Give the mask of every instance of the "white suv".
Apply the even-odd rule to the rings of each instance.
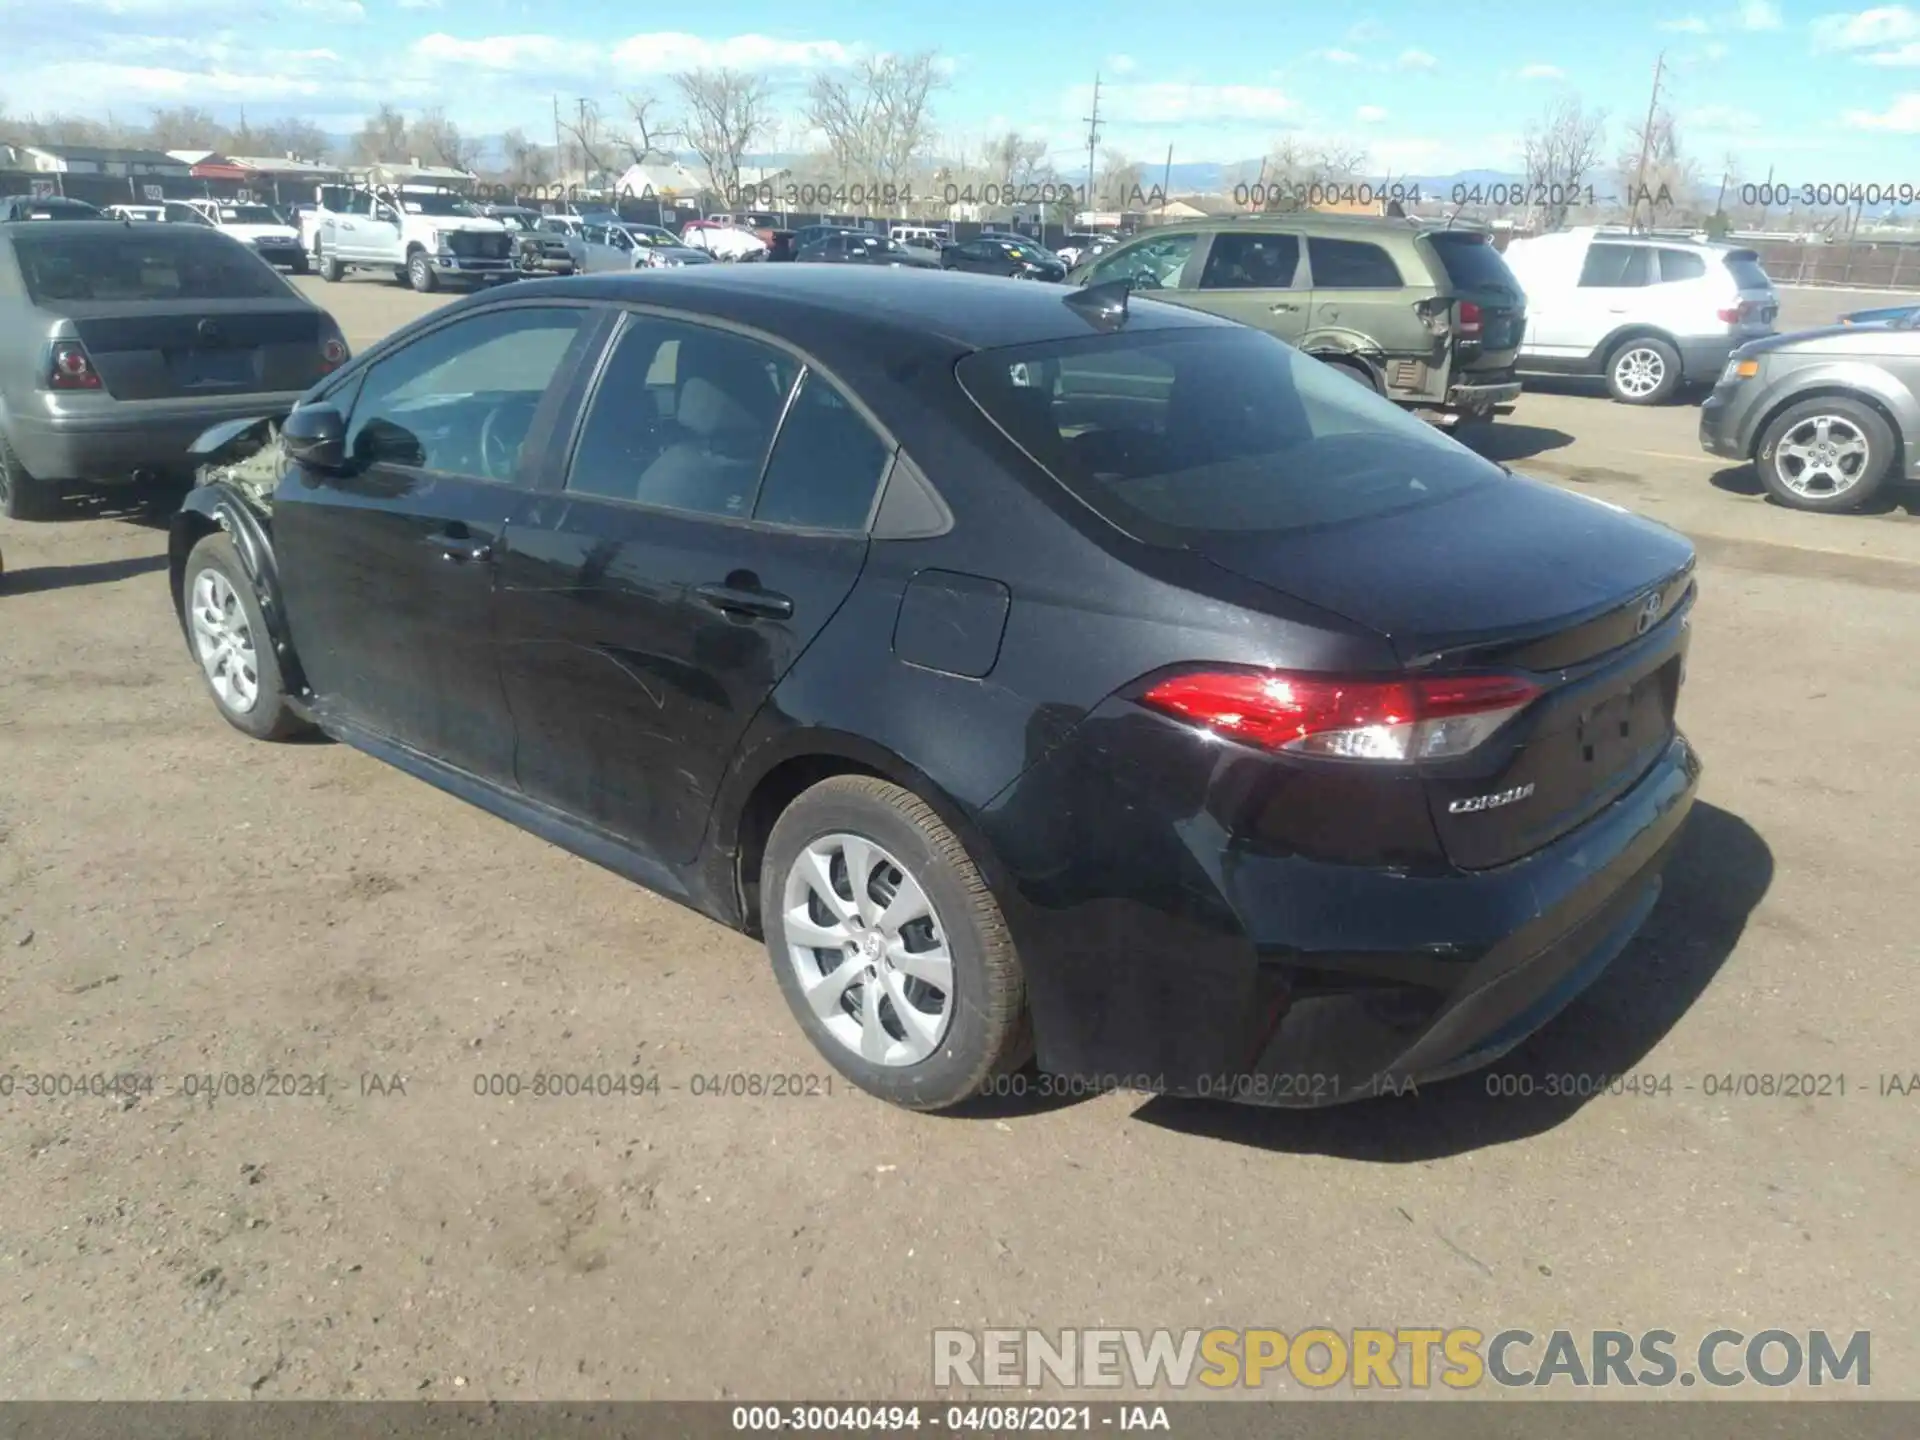
[[[1616,401],[1652,405],[1667,399],[1683,384],[1712,385],[1736,346],[1773,333],[1779,299],[1755,252],[1709,242],[1586,228],[1513,241],[1503,255],[1527,296],[1527,326],[1515,365],[1523,374],[1602,375]]]

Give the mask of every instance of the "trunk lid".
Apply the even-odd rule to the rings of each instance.
[[[1409,669],[1424,672],[1491,669],[1523,672],[1546,692],[1491,739],[1462,759],[1425,766],[1423,780],[1433,821],[1449,861],[1465,869],[1489,868],[1520,858],[1572,830],[1617,798],[1653,765],[1672,739],[1693,589],[1693,547],[1667,528],[1537,482],[1515,477],[1509,482],[1475,487],[1435,503],[1343,525],[1261,536],[1211,534],[1194,545],[1215,564],[1384,633]]]
[[[65,310],[109,394],[122,401],[304,390],[323,376],[321,311],[299,302],[184,300],[126,304],[68,305]]]

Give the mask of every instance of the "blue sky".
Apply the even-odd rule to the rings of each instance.
[[[1010,127],[1045,137],[1063,169],[1084,165],[1084,122],[1094,73],[1102,73],[1106,142],[1145,162],[1246,159],[1266,152],[1282,133],[1366,147],[1375,173],[1445,173],[1464,168],[1515,169],[1526,122],[1559,92],[1610,112],[1610,154],[1645,108],[1655,55],[1668,51],[1670,96],[1689,153],[1715,176],[1731,151],[1746,177],[1920,184],[1920,10],[1892,4],[1854,10],[1783,0],[1705,0],[1693,10],[1622,0],[1593,8],[1462,0],[1448,7],[1387,3],[1352,8],[1222,0],[1212,6],[1076,5],[1000,0],[832,8],[781,1],[669,7],[673,19],[698,31],[657,31],[648,7],[598,0],[549,5],[517,0],[93,0],[74,6],[0,0],[0,29],[11,53],[0,61],[0,97],[12,110],[82,110],[140,119],[153,104],[200,104],[224,116],[300,114],[343,132],[383,98],[413,109],[437,103],[477,134],[521,125],[538,137],[552,134],[551,97],[591,96],[615,105],[622,90],[671,94],[670,73],[697,64],[764,69],[795,111],[809,70],[869,53],[938,47],[952,68],[937,114],[946,144],[961,146]],[[806,138],[796,120],[767,148],[802,149]]]

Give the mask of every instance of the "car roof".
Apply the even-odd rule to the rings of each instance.
[[[1062,285],[1020,283],[1001,278],[917,269],[773,265],[702,267],[666,273],[638,271],[523,282],[512,288],[481,292],[482,297],[526,296],[537,290],[675,307],[768,330],[823,353],[852,350],[869,354],[874,343],[904,336],[940,342],[955,352],[1083,338],[1096,331],[1066,300],[1077,291]],[[1128,329],[1236,328],[1232,322],[1198,311],[1135,297]]]

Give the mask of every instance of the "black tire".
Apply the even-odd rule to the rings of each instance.
[[[249,577],[229,537],[217,531],[202,538],[188,555],[181,595],[181,617],[200,676],[219,713],[234,727],[258,740],[280,741],[298,737],[312,728],[290,708],[272,640]],[[192,613],[200,577],[207,572],[217,572],[230,588],[251,642],[256,693],[252,705],[240,709],[223,697],[208,675]]]
[[[1683,378],[1680,356],[1673,345],[1657,337],[1643,336],[1622,341],[1608,353],[1605,370],[1606,385],[1613,399],[1624,404],[1651,405],[1666,403],[1680,388]]]
[[[435,292],[439,287],[439,278],[426,254],[422,249],[409,256],[405,272],[408,284],[417,293],[427,294]]]
[[[34,478],[21,463],[4,436],[0,434],[0,517],[23,521],[43,521],[55,518],[60,511],[63,495],[60,486]]]
[[[310,268],[308,259],[304,252],[295,255],[290,264],[290,270],[295,275],[304,275],[308,273]]]
[[[823,1056],[851,1082],[879,1098],[912,1110],[941,1111],[976,1097],[990,1079],[1016,1072],[1032,1054],[1023,972],[996,899],[962,842],[927,803],[906,789],[872,777],[849,775],[824,780],[793,800],[773,828],[764,854],[760,893],[766,945],[779,985],[800,1025]],[[946,997],[947,1029],[930,1055],[914,1064],[888,1066],[866,1059],[831,1032],[806,999],[783,925],[784,894],[788,876],[811,842],[842,833],[870,840],[887,852],[924,891],[943,931],[952,963],[953,993]]]
[[[1755,451],[1755,468],[1770,496],[1790,508],[1827,513],[1851,511],[1868,503],[1894,477],[1899,446],[1893,430],[1881,413],[1869,404],[1843,396],[1818,396],[1790,405],[1768,424]],[[1794,489],[1795,480],[1808,470],[1800,446],[1816,447],[1823,443],[1835,446],[1830,462],[1843,478],[1851,475],[1851,483],[1837,489]],[[1864,442],[1865,452],[1854,464],[1846,452],[1853,444]],[[1817,423],[1824,418],[1829,422],[1823,432]]]
[[[323,250],[316,250],[318,275],[327,283],[336,283],[343,279],[345,271],[340,261]]]

